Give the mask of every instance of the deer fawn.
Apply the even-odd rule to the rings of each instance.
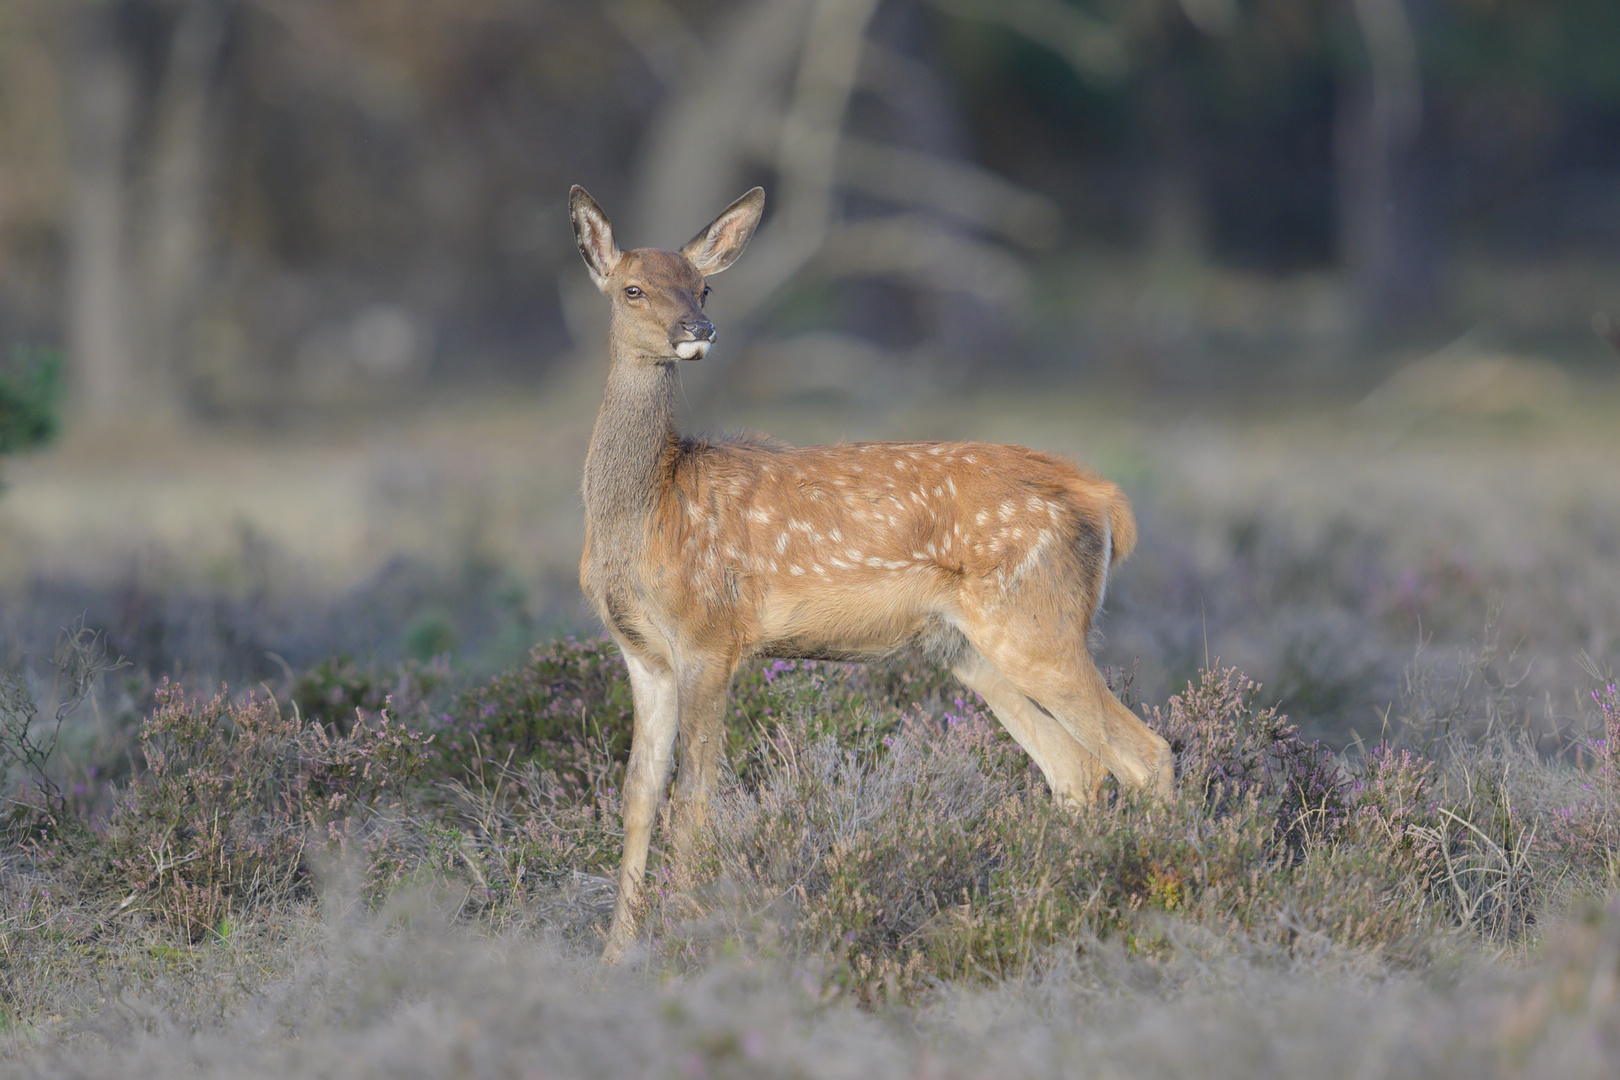
[[[730,205],[678,253],[654,249],[618,250],[606,215],[581,187],[573,187],[569,206],[578,245],[593,281],[611,299],[610,373],[587,454],[582,486],[587,528],[580,583],[625,656],[634,698],[634,735],[624,787],[624,846],[617,901],[603,960],[614,963],[635,939],[635,913],[651,834],[679,736],[681,755],[673,806],[676,851],[685,856],[703,825],[723,743],[723,716],[733,675],[741,664],[761,658],[872,659],[920,646],[981,696],[1040,769],[1057,799],[1090,803],[1108,771],[1128,785],[1167,795],[1174,781],[1170,746],[1116,700],[1088,654],[1087,637],[1112,565],[1129,555],[1135,540],[1135,518],[1119,489],[1055,457],[1020,447],[973,443],[861,443],[798,449],[741,440],[709,442],[682,437],[674,426],[675,364],[704,357],[716,337],[704,313],[706,278],[728,268],[743,251],[761,218],[765,193],[757,186]]]

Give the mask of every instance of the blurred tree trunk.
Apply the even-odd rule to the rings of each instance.
[[[1172,56],[1152,66],[1146,77],[1146,117],[1152,158],[1151,176],[1144,194],[1147,201],[1147,244],[1151,258],[1171,269],[1200,265],[1207,259],[1209,248],[1209,216],[1200,179],[1202,173],[1191,103],[1181,70]]]
[[[131,63],[120,44],[115,9],[110,5],[83,6],[69,13],[66,38],[70,117],[70,160],[68,333],[79,405],[94,421],[115,417],[139,397],[142,387],[131,320],[133,303],[129,291],[125,173],[134,115],[135,81]]]
[[[182,407],[186,362],[184,338],[199,287],[216,136],[211,91],[223,45],[227,8],[223,0],[189,0],[172,13],[136,0],[78,4],[69,13],[69,67],[74,88],[69,261],[69,336],[81,408],[94,422],[133,414],[145,420],[170,420]],[[139,27],[161,29],[155,78],[139,79]]]
[[[1341,258],[1349,274],[1360,326],[1374,336],[1423,318],[1436,307],[1440,281],[1440,254],[1433,213],[1426,197],[1428,180],[1421,143],[1422,99],[1416,44],[1405,0],[1353,0],[1352,6],[1367,49],[1369,62],[1366,77],[1345,76],[1338,95],[1335,144]]]
[[[187,338],[198,309],[218,139],[213,90],[225,34],[227,11],[225,0],[189,0],[174,22],[166,61],[156,88],[143,173],[137,176],[132,193],[138,214],[135,251],[138,285],[141,291],[141,362],[166,400],[154,403],[168,411],[183,405],[191,368]]]

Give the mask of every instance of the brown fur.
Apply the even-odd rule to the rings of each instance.
[[[587,532],[581,585],[626,655],[635,699],[635,727],[625,785],[625,852],[605,960],[616,960],[634,938],[634,911],[652,828],[678,734],[682,757],[675,797],[677,851],[685,853],[703,822],[719,759],[727,691],[739,664],[762,657],[877,658],[914,645],[929,648],[986,701],[1038,764],[1058,799],[1087,803],[1108,770],[1126,784],[1166,793],[1172,782],[1169,746],[1113,698],[1087,652],[1085,641],[1112,567],[1134,548],[1137,525],[1120,489],[1054,456],[1021,447],[973,443],[868,443],[796,448],[740,440],[709,442],[681,439],[673,423],[674,367],[681,350],[714,333],[701,312],[707,277],[726,268],[741,252],[757,223],[763,197],[757,188],[732,205],[678,254],[647,249],[619,253],[601,209],[578,187],[570,198],[577,237],[594,280],[612,300],[610,377],[587,457],[584,484]]]

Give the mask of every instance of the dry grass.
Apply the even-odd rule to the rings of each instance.
[[[1098,943],[1046,967],[1039,975],[985,987],[947,987],[919,1011],[873,1013],[826,994],[812,974],[779,958],[732,955],[684,977],[654,980],[639,972],[601,973],[569,949],[532,934],[490,936],[447,925],[441,909],[419,899],[364,918],[336,903],[219,947],[190,962],[168,961],[161,977],[141,980],[139,963],[106,987],[89,1017],[10,1037],[6,1071],[15,1076],[469,1076],[1100,1077],[1611,1076],[1619,1053],[1615,958],[1620,949],[1620,912],[1593,909],[1564,928],[1531,965],[1513,970],[1470,962],[1430,976],[1374,976],[1250,954],[1185,933],[1174,958],[1153,961]]]

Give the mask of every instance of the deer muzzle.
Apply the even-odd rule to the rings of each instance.
[[[679,358],[685,360],[695,360],[703,358],[716,339],[715,326],[705,318],[679,322],[670,335],[670,342]]]

